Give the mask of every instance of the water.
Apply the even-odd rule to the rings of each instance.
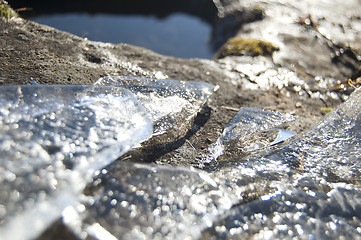
[[[182,13],[171,14],[167,17],[162,19],[151,16],[141,15],[123,15],[101,14],[92,15],[76,13],[59,14],[43,15],[30,19],[38,23],[48,25],[63,31],[66,31],[81,37],[85,37],[91,40],[114,43],[126,43],[150,49],[160,54],[184,58],[212,58],[214,52],[210,44],[211,30],[211,26],[197,17]]]

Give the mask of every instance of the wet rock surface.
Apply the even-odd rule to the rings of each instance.
[[[349,95],[360,82],[361,23],[360,16],[360,1],[256,1],[214,1],[220,17],[214,29],[214,38],[219,40],[219,46],[227,42],[224,38],[237,37],[270,43],[278,49],[270,54],[253,54],[241,49],[240,53],[214,60],[196,59],[179,59],[160,55],[145,49],[123,44],[117,45],[91,41],[19,18],[0,19],[0,84],[5,85],[31,84],[30,76],[40,84],[88,84],[106,85],[113,89],[125,86],[119,82],[128,78],[120,77],[111,80],[106,76],[124,76],[150,78],[158,87],[162,79],[174,79],[185,82],[183,90],[197,86],[205,86],[207,94],[200,97],[199,103],[187,101],[194,109],[188,122],[179,119],[178,114],[153,119],[172,119],[184,124],[183,130],[162,139],[162,144],[155,145],[143,142],[144,153],[122,156],[121,152],[109,159],[112,163],[80,183],[86,188],[74,192],[74,201],[68,202],[72,198],[58,190],[37,194],[42,185],[31,184],[30,188],[10,183],[15,176],[1,173],[3,191],[0,204],[0,239],[10,235],[12,239],[55,239],[70,236],[75,239],[94,238],[102,239],[163,238],[223,239],[264,238],[361,238],[360,170],[359,161],[360,95],[358,90]],[[20,224],[13,216],[24,212],[17,202],[10,203],[16,196],[28,198],[32,203],[23,205],[34,218],[38,212],[34,204],[41,199],[53,208],[58,207],[57,214],[52,219],[40,218],[50,224],[30,233],[18,230],[30,221]],[[2,141],[9,141],[3,136],[16,136],[27,127],[32,128],[33,112],[22,109],[30,123],[13,130],[8,122],[14,112],[4,100],[27,87],[5,87],[1,100]],[[280,128],[295,133],[295,137],[276,144],[271,144]],[[156,107],[155,97],[152,105],[138,90],[130,92],[121,88],[141,103]],[[62,97],[68,102],[78,98],[53,90],[47,99],[50,103],[53,97]],[[34,151],[13,162],[22,161],[34,167],[31,156],[42,151]],[[36,171],[24,167],[24,171],[33,179],[41,177],[42,167]],[[91,154],[86,159],[108,164],[102,157]],[[99,107],[99,111],[108,115],[113,102]],[[1,156],[1,172],[13,170]],[[57,156],[55,147],[41,147],[47,154]],[[63,159],[35,158],[51,165]],[[63,182],[58,179],[63,190],[74,182],[66,178]],[[37,143],[31,139],[21,138],[21,145]],[[214,143],[222,147],[222,154],[214,154]],[[48,200],[54,195],[63,197],[58,202]],[[16,172],[15,179],[25,179],[24,174]],[[2,144],[4,154],[14,153]],[[248,119],[237,111],[248,110]],[[48,133],[44,126],[38,126],[38,131]],[[178,128],[168,123],[164,129]],[[16,226],[17,231],[11,231],[10,224]],[[27,196],[28,189],[36,193]],[[41,115],[51,117],[50,111]],[[80,117],[69,110],[68,114]],[[29,86],[35,90],[43,87]],[[159,98],[176,96],[171,94]]]

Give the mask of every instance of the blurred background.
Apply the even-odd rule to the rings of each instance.
[[[129,1],[121,0],[105,0],[101,1],[89,0],[65,0],[59,1],[37,0],[8,0],[13,9],[21,9],[19,14],[23,17],[39,23],[48,25],[90,40],[114,43],[126,43],[150,49],[161,54],[184,58],[212,58],[218,46],[213,43],[212,31],[213,27],[218,20],[216,8],[212,0],[133,0]]]

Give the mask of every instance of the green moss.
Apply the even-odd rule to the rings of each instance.
[[[229,39],[221,49],[219,55],[219,57],[223,57],[231,55],[241,55],[256,56],[260,55],[265,56],[272,56],[273,52],[279,50],[279,48],[275,46],[271,43],[266,41],[261,40],[252,38],[246,39],[244,39],[240,37],[234,37]]]
[[[0,3],[0,17],[5,17],[3,18],[9,19],[13,17],[17,16],[16,12],[9,6],[7,2],[1,0]]]

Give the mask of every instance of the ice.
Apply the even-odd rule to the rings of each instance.
[[[172,120],[169,124],[180,116],[193,118],[198,110],[187,115],[177,115],[189,102],[201,106],[208,98],[215,86],[202,87],[202,83],[194,83],[194,89],[181,88],[185,83],[169,80],[135,79],[128,80],[121,78],[117,83],[132,85],[127,86],[134,94],[122,88],[107,86],[18,86],[0,88],[0,184],[0,239],[29,239],[37,237],[52,221],[62,216],[63,223],[74,231],[79,238],[118,239],[269,239],[291,239],[358,238],[361,233],[360,145],[361,133],[361,92],[357,90],[341,105],[310,131],[294,136],[287,131],[289,125],[296,118],[292,115],[252,108],[242,108],[232,121],[227,125],[217,143],[221,150],[215,162],[220,163],[213,169],[204,170],[181,167],[111,161],[153,134],[152,125],[158,126],[159,134],[169,131],[152,122]],[[179,108],[166,109],[173,104],[179,104]],[[187,101],[173,100],[172,96],[176,96]]]
[[[214,226],[203,233],[203,239],[310,239],[359,239],[361,234],[360,229],[361,223],[360,219],[361,203],[361,189],[341,186],[335,186],[335,189],[326,194],[322,192],[307,192],[299,190],[294,190],[286,192],[281,192],[241,206],[231,211],[229,215],[218,221]]]
[[[361,164],[360,160],[361,154],[361,100],[360,102],[361,94],[359,90],[353,93],[347,102],[342,105],[331,113],[319,124],[311,131],[301,137],[296,139],[285,146],[277,153],[267,158],[273,160],[280,159],[290,167],[298,171],[304,172],[314,176],[322,177],[329,182],[336,182],[361,183]]]
[[[128,89],[133,93],[134,93],[140,102],[149,112],[151,120],[153,121],[154,129],[153,135],[160,135],[164,134],[171,135],[173,139],[184,136],[192,126],[192,121],[213,92],[218,88],[214,85],[202,82],[197,82],[170,80],[163,80],[121,76],[108,76],[99,79],[94,85],[102,85],[122,87]],[[169,141],[169,140],[166,136],[166,140]]]
[[[4,86],[0,88],[0,235],[0,239],[30,239],[35,237],[44,230],[53,221],[60,216],[63,209],[75,203],[86,184],[97,171],[114,160],[132,147],[149,138],[152,132],[152,124],[145,111],[130,91],[121,88],[100,86],[49,86]]]
[[[361,224],[360,153],[360,126],[361,95],[360,90],[356,90],[349,99],[330,114],[313,129],[287,143],[274,153],[264,150],[267,154],[251,155],[245,158],[234,157],[233,162],[228,162],[210,176],[218,179],[219,186],[225,185],[240,196],[240,205],[235,207],[202,235],[203,239],[243,239],[247,238],[258,239],[272,238],[277,239],[296,239],[354,238],[358,239],[361,233]]]
[[[87,208],[79,217],[82,221],[82,227],[77,232],[85,232],[89,237],[102,235],[109,236],[109,233],[115,239],[196,239],[200,237],[200,233],[214,222],[217,216],[230,209],[235,200],[227,195],[228,189],[220,185],[206,173],[187,168],[125,163],[116,162],[107,168],[107,174],[100,174],[90,186],[85,191],[90,199],[87,203],[83,203]]]
[[[242,107],[237,114],[224,129],[222,136],[218,139],[216,143],[210,147],[214,159],[216,159],[224,153],[226,158],[234,158],[235,156],[230,157],[226,152],[232,152],[234,156],[236,152],[240,152],[240,154],[264,148],[268,146],[274,145],[283,141],[290,137],[294,136],[294,134],[279,128],[284,124],[293,121],[297,118],[289,114],[284,114],[276,112],[253,108]]]
[[[231,160],[210,173],[187,168],[118,163],[114,163],[87,188],[88,201],[83,202],[87,210],[79,214],[82,224],[78,231],[93,236],[111,236],[115,239],[131,239],[135,238],[156,239],[170,238],[175,239],[240,239],[249,238],[260,239],[279,238],[286,239],[297,238],[301,239],[339,237],[353,238],[361,233],[360,227],[361,221],[361,191],[358,186],[347,183],[336,183],[311,169],[296,169],[289,159],[291,155],[283,155],[285,150],[289,150],[301,141],[303,146],[311,145],[308,149],[315,152],[310,161],[314,161],[317,152],[323,157],[328,154],[312,147],[314,140],[310,137],[316,137],[328,144],[332,144],[340,138],[344,141],[342,147],[350,150],[349,144],[357,144],[357,138],[353,136],[354,142],[349,142],[350,136],[359,133],[349,133],[347,126],[339,123],[345,121],[351,128],[356,127],[360,110],[359,101],[360,93],[355,93],[348,101],[307,134],[298,136],[293,140],[271,151],[264,147],[258,149],[271,154],[261,157],[251,153],[246,159],[233,154]],[[252,139],[258,141],[259,132],[277,132],[261,146],[269,146],[283,140],[282,134],[290,135],[279,128],[296,118],[291,115],[257,109],[242,108],[239,113],[227,126],[221,138],[223,143],[228,144],[233,141],[243,141],[253,135],[257,135]],[[329,161],[318,161],[318,168],[334,168]],[[337,156],[339,149],[329,148],[330,155]],[[226,146],[225,151],[230,151]]]

